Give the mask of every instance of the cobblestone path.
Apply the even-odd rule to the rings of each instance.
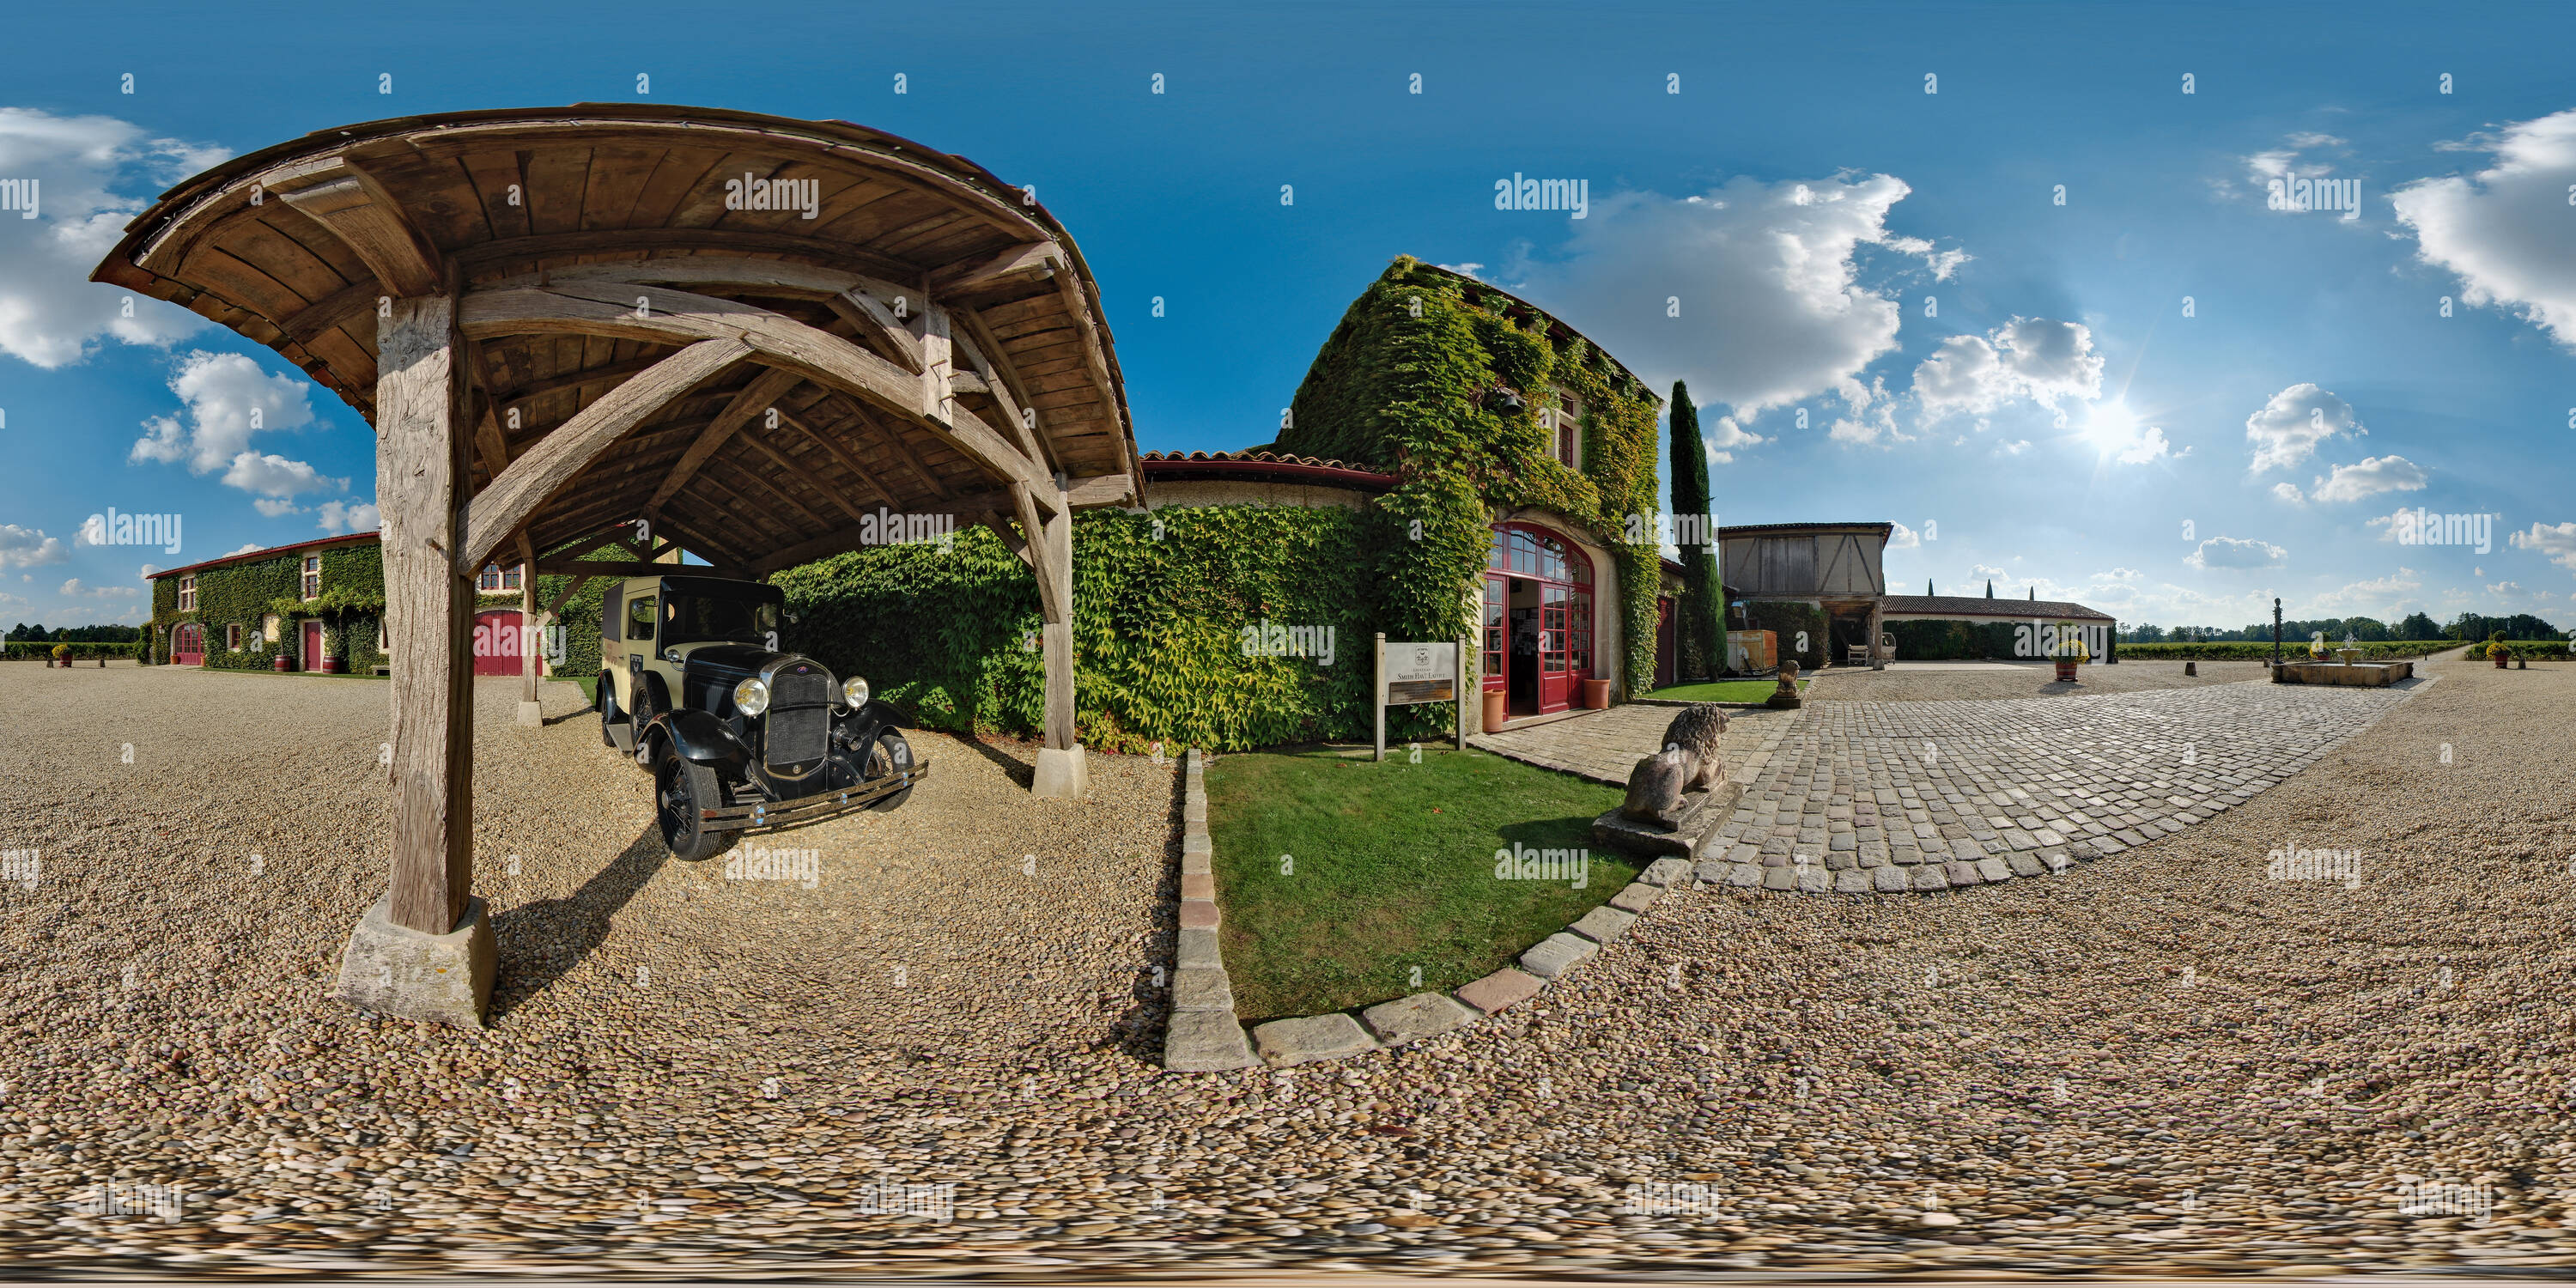
[[[1763,766],[1744,775],[1749,784],[1734,816],[1702,845],[1700,880],[1814,894],[1941,890],[2038,875],[2119,852],[2207,820],[2299,772],[2428,683],[2418,679],[2404,688],[2364,689],[2249,683],[2071,698],[1889,703],[1810,702]]]

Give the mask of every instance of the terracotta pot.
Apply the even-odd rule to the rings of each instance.
[[[1587,709],[1598,710],[1606,709],[1609,705],[1610,683],[1607,679],[1587,679],[1582,681],[1583,695],[1583,704]]]
[[[2075,682],[2077,678],[2076,670],[2078,663],[2070,659],[2055,660],[2055,679],[2060,682]]]
[[[1507,721],[1507,693],[1489,690],[1483,694],[1482,729],[1488,733],[1498,729]]]

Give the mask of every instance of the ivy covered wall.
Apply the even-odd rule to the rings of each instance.
[[[1372,632],[1363,515],[1345,509],[1228,505],[1160,508],[1147,515],[1095,510],[1076,516],[1073,535],[1077,738],[1088,748],[1124,752],[1191,747],[1224,750],[1369,735]],[[931,544],[868,547],[776,574],[791,616],[781,644],[813,656],[840,676],[865,675],[877,691],[930,728],[1024,736],[1040,730],[1043,711],[1042,657],[1033,644],[1041,619],[1032,574],[990,532],[961,530],[950,550]],[[1418,732],[1390,716],[1391,736]],[[1430,728],[1419,708],[1398,709]]]
[[[1321,349],[1296,394],[1277,446],[1286,452],[1373,463],[1400,478],[1370,517],[1365,548],[1380,616],[1391,639],[1466,639],[1474,628],[1467,591],[1484,569],[1493,513],[1499,507],[1528,506],[1556,511],[1584,528],[1583,536],[1612,550],[1618,566],[1623,675],[1641,693],[1652,681],[1659,571],[1652,518],[1659,510],[1656,461],[1661,400],[1579,335],[1550,338],[1546,315],[1498,291],[1403,255],[1353,303]],[[1579,470],[1551,458],[1538,413],[1559,387],[1581,402]],[[1487,395],[1498,386],[1522,396],[1516,410]]]

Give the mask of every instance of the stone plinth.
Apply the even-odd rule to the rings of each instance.
[[[1727,820],[1744,789],[1742,783],[1730,780],[1709,791],[1685,794],[1675,825],[1669,827],[1630,819],[1617,807],[1597,817],[1592,827],[1592,839],[1604,847],[1639,856],[1688,858],[1694,856],[1703,838]]]
[[[481,1028],[497,962],[497,944],[483,899],[469,899],[465,914],[451,931],[437,935],[402,926],[390,918],[390,891],[369,908],[346,945],[335,996],[367,1011],[466,1028]]]

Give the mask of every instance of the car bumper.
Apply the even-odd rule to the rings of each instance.
[[[900,774],[855,788],[833,791],[793,800],[709,808],[701,811],[702,829],[711,832],[736,832],[785,826],[828,818],[870,806],[927,778],[930,768],[929,761],[919,761]]]

